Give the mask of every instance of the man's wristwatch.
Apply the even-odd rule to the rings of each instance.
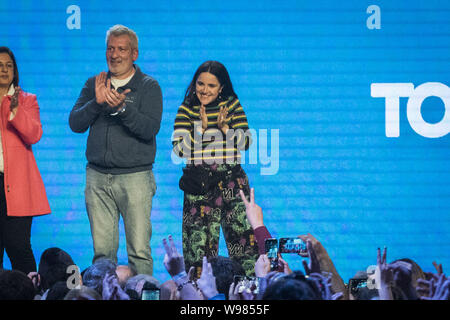
[[[119,110],[114,113],[110,114],[111,116],[115,116],[123,113],[124,111],[125,113],[126,108],[126,104],[124,104],[123,107],[119,108],[121,109]]]

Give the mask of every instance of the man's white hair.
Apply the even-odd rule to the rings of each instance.
[[[130,40],[130,45],[132,49],[138,49],[138,38],[135,32],[131,29],[123,25],[118,24],[113,26],[107,31],[106,36],[106,44],[108,47],[108,43],[110,36],[114,36],[116,37],[124,35],[128,35],[128,36]]]

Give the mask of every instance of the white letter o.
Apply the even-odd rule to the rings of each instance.
[[[450,88],[444,84],[437,82],[427,82],[415,88],[414,92],[411,95],[407,103],[407,117],[410,124],[414,131],[425,137],[432,138],[438,138],[444,136],[450,132]],[[444,102],[445,110],[444,116],[440,122],[431,124],[426,122],[423,118],[421,112],[421,107],[424,100],[431,96],[437,96]]]

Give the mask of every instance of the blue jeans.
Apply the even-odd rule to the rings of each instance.
[[[93,262],[102,257],[110,259],[117,263],[117,253],[119,245],[119,219],[122,214],[124,225],[129,266],[136,268],[137,273],[153,275],[153,260],[151,254],[150,242],[152,227],[150,218],[152,205],[152,199],[156,191],[156,186],[154,176],[151,170],[127,174],[104,174],[88,167],[86,173],[85,201],[90,224],[94,248],[94,255]]]

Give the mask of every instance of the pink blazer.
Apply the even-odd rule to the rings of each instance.
[[[37,143],[40,139],[42,135],[42,126],[40,122],[39,106],[35,95],[21,91],[19,98],[19,104],[15,117],[10,121],[10,108],[11,96],[5,96],[0,107],[0,119],[1,141],[3,149],[4,173],[4,182],[8,216],[35,216],[47,214],[51,212],[44,185],[33,154],[31,145]]]

